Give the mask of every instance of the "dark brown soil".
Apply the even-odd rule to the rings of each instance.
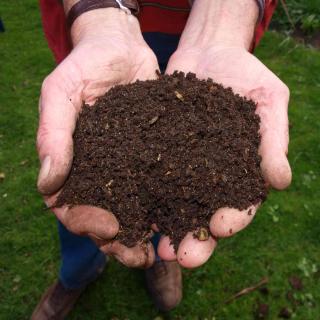
[[[57,201],[56,206],[86,204],[97,206],[111,211],[118,218],[121,228],[117,237],[124,245],[131,246],[145,239],[150,232],[150,225],[155,222],[161,233],[170,236],[175,248],[188,231],[192,231],[203,240],[207,239],[209,218],[219,207],[234,207],[240,209],[245,209],[264,200],[266,196],[265,184],[260,171],[260,158],[258,148],[260,143],[259,128],[259,117],[255,114],[256,104],[234,94],[230,88],[226,89],[210,80],[200,81],[192,74],[176,73],[172,76],[160,76],[158,80],[141,82],[115,87],[97,101],[93,107],[85,106],[79,117],[74,135],[74,160],[70,175]]]

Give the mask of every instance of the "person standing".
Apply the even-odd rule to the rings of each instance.
[[[57,67],[43,82],[40,100],[40,117],[37,144],[41,167],[38,179],[38,187],[49,207],[53,203],[67,176],[72,163],[73,145],[72,136],[83,101],[90,104],[98,97],[115,85],[156,78],[156,69],[170,74],[177,70],[194,73],[200,78],[210,78],[257,102],[257,112],[261,118],[261,165],[265,180],[276,189],[285,189],[291,182],[291,170],[286,156],[288,144],[288,125],[287,112],[289,91],[285,84],[279,79],[251,53],[257,44],[269,23],[277,1],[249,0],[238,1],[230,0],[178,0],[174,1],[164,0],[137,1],[133,0],[63,0],[40,0],[42,19],[46,37],[56,59]],[[43,295],[32,316],[32,320],[49,319],[64,319],[72,309],[75,303],[88,284],[97,278],[106,265],[106,255],[111,255],[128,267],[146,267],[147,286],[154,302],[160,310],[167,311],[175,307],[182,299],[182,279],[180,266],[192,269],[203,264],[208,260],[217,244],[216,238],[230,236],[229,229],[235,233],[246,227],[252,221],[256,208],[248,216],[247,212],[233,209],[219,209],[212,217],[210,225],[212,236],[206,241],[200,242],[188,234],[175,254],[168,237],[162,236],[147,244],[147,252],[139,247],[128,248],[117,242],[108,242],[118,233],[119,224],[112,214],[101,209],[88,206],[79,206],[71,208],[57,208],[53,210],[59,221],[62,261],[59,278]]]

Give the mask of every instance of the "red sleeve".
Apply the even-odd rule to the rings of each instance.
[[[264,33],[267,29],[269,25],[275,9],[278,3],[278,0],[266,0],[265,3],[265,7],[264,14],[262,20],[257,26],[255,33],[255,38],[253,42],[253,49],[258,45]]]
[[[139,20],[142,32],[158,32],[170,34],[181,34],[184,29],[186,22],[187,22],[190,10],[190,4],[188,0],[139,0],[140,8]]]
[[[68,55],[72,48],[71,41],[69,40],[66,23],[65,15],[62,3],[62,1],[54,0],[40,0],[40,6],[42,18],[42,22],[45,35],[49,46],[54,55],[56,62],[59,63]]]

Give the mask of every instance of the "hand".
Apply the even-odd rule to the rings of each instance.
[[[280,190],[285,188],[291,183],[291,170],[286,156],[288,145],[288,124],[287,111],[289,96],[289,91],[286,85],[255,57],[244,48],[218,45],[205,48],[189,48],[185,50],[178,50],[171,58],[168,65],[167,73],[172,73],[176,70],[196,73],[197,77],[204,79],[211,78],[216,82],[220,83],[227,87],[232,87],[234,92],[253,100],[257,103],[257,112],[261,119],[261,143],[259,151],[262,157],[261,168],[266,182],[271,186]],[[216,245],[214,238],[210,237],[208,241],[197,241],[190,232],[180,245],[176,256],[166,236],[161,239],[158,249],[159,255],[164,259],[170,260],[177,259],[182,266],[189,267],[196,267],[206,262],[211,255]],[[229,208],[220,208],[212,217],[210,223],[210,229],[213,237],[228,237],[246,227],[252,220],[258,206],[242,211]]]
[[[38,179],[38,190],[45,195],[45,200],[49,207],[53,204],[71,168],[73,153],[73,141],[72,137],[78,115],[81,109],[83,102],[91,104],[114,85],[132,82],[138,79],[143,80],[156,78],[155,71],[159,68],[154,54],[143,40],[137,19],[124,13],[118,9],[109,8],[96,10],[83,14],[74,22],[71,32],[74,48],[67,58],[44,80],[42,87],[40,101],[40,119],[37,138],[37,146],[41,164],[41,168]],[[124,264],[131,267],[148,266],[154,262],[154,252],[150,242],[145,249],[138,246],[130,249],[115,241],[107,241],[117,236],[119,225],[114,215],[99,208],[84,206],[78,206],[70,209],[66,207],[52,209],[56,216],[70,231],[76,234],[90,236],[104,252],[113,255]]]

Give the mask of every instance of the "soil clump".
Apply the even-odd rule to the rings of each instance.
[[[217,209],[223,207],[233,207],[242,210],[265,200],[267,192],[260,168],[260,158],[258,151],[260,140],[259,130],[260,122],[259,116],[255,114],[256,104],[252,101],[233,93],[230,88],[226,88],[210,80],[198,80],[194,74],[185,74],[176,72],[172,75],[161,75],[157,80],[139,81],[132,84],[115,86],[91,106],[84,105],[78,119],[74,135],[74,159],[70,174],[54,206],[87,204],[103,208],[113,213],[120,223],[120,231],[117,237],[122,243],[130,247],[148,238],[151,224],[155,223],[162,234],[169,236],[176,249],[187,232],[192,232],[201,240],[207,240],[210,217]]]

